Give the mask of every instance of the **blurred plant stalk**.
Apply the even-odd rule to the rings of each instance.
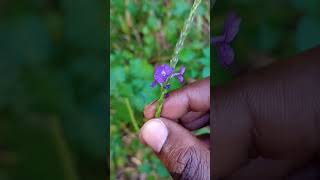
[[[64,172],[64,178],[67,180],[77,180],[79,179],[76,172],[76,168],[70,151],[68,147],[67,143],[63,135],[63,131],[59,122],[58,119],[54,118],[53,117],[51,121],[52,125],[52,132],[53,138],[56,144],[56,146],[60,156]]]
[[[124,98],[124,101],[128,110],[131,122],[132,122],[134,129],[136,132],[139,132],[139,129],[137,121],[135,117],[131,106],[128,98]]]

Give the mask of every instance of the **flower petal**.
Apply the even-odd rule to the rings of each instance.
[[[185,66],[183,64],[180,68],[179,73],[181,75],[183,75],[185,71]]]
[[[157,85],[157,81],[154,80],[150,86],[152,88],[153,88]]]
[[[175,73],[171,75],[171,79],[172,78],[179,75],[181,73]]]
[[[166,72],[167,76],[170,76],[174,70],[174,69],[169,66],[170,65],[164,64],[163,66],[163,70]]]
[[[234,58],[234,51],[231,46],[225,43],[218,45],[218,56],[221,64],[224,65],[229,65],[233,62]]]
[[[229,43],[230,42],[234,39],[237,34],[238,33],[241,21],[241,18],[239,17],[234,13],[230,13],[227,18],[224,25],[224,29],[225,41]]]
[[[154,73],[154,80],[158,82],[158,83],[162,83],[166,81],[168,77],[172,74],[173,70],[173,67],[172,69],[169,65],[165,64],[162,64],[164,65],[157,66]]]
[[[183,84],[184,79],[182,75],[178,75],[177,78],[181,84],[182,82]]]
[[[222,36],[214,36],[211,38],[211,42],[213,45],[217,45],[217,44],[225,42],[225,35],[220,35]]]

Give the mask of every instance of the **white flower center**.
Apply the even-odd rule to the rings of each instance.
[[[166,76],[166,72],[163,70],[162,69],[161,74],[162,76]]]

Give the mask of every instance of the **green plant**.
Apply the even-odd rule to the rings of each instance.
[[[110,45],[111,49],[110,60],[110,99],[110,134],[111,146],[110,153],[111,179],[118,177],[134,177],[145,176],[149,179],[168,179],[169,175],[158,159],[156,158],[151,150],[145,147],[138,141],[137,132],[137,126],[141,127],[144,122],[142,113],[144,106],[157,99],[160,92],[160,87],[150,90],[150,84],[153,80],[153,69],[156,64],[162,64],[169,61],[178,38],[185,19],[189,14],[193,1],[177,0],[178,1],[133,0],[119,1],[113,0],[111,3],[110,20],[111,24],[110,35]],[[210,72],[209,65],[210,65],[209,20],[209,2],[203,1],[198,8],[194,26],[190,31],[189,38],[185,42],[186,46],[180,52],[179,57],[181,64],[188,64],[188,71],[185,72],[185,80],[187,83],[200,78],[208,76]],[[177,80],[173,79],[171,83],[171,89],[175,89],[180,86]],[[195,64],[193,60],[197,60]]]

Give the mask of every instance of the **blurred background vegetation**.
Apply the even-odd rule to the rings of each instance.
[[[31,0],[27,1],[9,0],[1,0],[0,5],[0,175],[0,180],[31,179],[48,180],[105,179],[107,174],[106,155],[108,140],[107,128],[109,117],[111,122],[110,157],[111,179],[139,178],[144,179],[168,179],[168,173],[151,151],[139,143],[137,137],[137,130],[143,123],[142,111],[144,106],[157,97],[159,89],[150,89],[154,64],[167,63],[171,55],[181,29],[192,4],[191,0],[160,1],[152,0],[111,0],[110,21],[110,45],[111,49],[110,60],[111,69],[110,96],[110,116],[106,115],[107,87],[106,80],[108,75],[105,64],[108,55],[105,51],[108,47],[108,36],[109,30],[105,25],[109,18],[103,1],[95,0]],[[265,1],[243,0],[231,0],[229,1],[217,1],[211,12],[211,33],[216,35],[221,33],[225,16],[232,10],[236,11],[243,20],[237,37],[232,44],[236,54],[235,63],[227,68],[221,68],[217,61],[213,47],[212,79],[215,85],[229,80],[241,72],[260,67],[273,62],[277,58],[287,57],[319,44],[320,40],[320,0],[273,0]],[[203,0],[195,20],[196,22],[188,37],[180,57],[180,64],[186,65],[186,77],[188,82],[210,75],[209,63],[210,52],[209,43],[209,2]],[[172,89],[179,87],[178,82],[174,81]]]
[[[0,180],[26,179],[35,180],[84,180],[105,179],[107,175],[106,151],[107,146],[106,99],[106,65],[107,53],[105,52],[107,41],[106,19],[107,13],[104,1],[92,0],[73,1],[69,0],[31,0],[27,1],[13,0],[0,0],[0,7],[0,158]]]
[[[110,82],[111,103],[110,116],[110,144],[110,155],[111,179],[169,179],[169,174],[151,150],[140,143],[137,136],[138,130],[143,124],[143,107],[157,98],[159,94],[159,87],[151,90],[150,85],[153,80],[153,71],[156,64],[168,63],[172,54],[185,20],[189,14],[193,1],[191,0],[160,1],[156,0],[125,0],[123,1],[111,0],[110,19],[111,27],[110,40],[110,47],[111,51],[110,58],[111,77]],[[210,27],[209,0],[203,0],[196,14],[195,21],[187,38],[183,49],[180,55],[180,61],[177,66],[184,64],[186,67],[185,79],[189,82],[209,76],[210,72],[210,46],[209,42],[210,36]],[[179,88],[180,84],[175,79],[171,89]]]
[[[212,78],[214,85],[220,84],[226,82],[241,73],[267,65],[278,59],[289,57],[297,53],[313,47],[320,44],[320,0],[269,0],[265,1],[243,0],[237,0],[221,1],[217,0],[211,10],[212,17],[211,30],[211,35],[218,35],[222,33],[223,25],[225,19],[228,12],[235,11],[242,19],[239,32],[236,38],[232,43],[232,46],[235,50],[235,60],[234,64],[227,68],[221,68],[216,57],[216,51],[212,48],[212,56],[214,59],[213,63]]]

